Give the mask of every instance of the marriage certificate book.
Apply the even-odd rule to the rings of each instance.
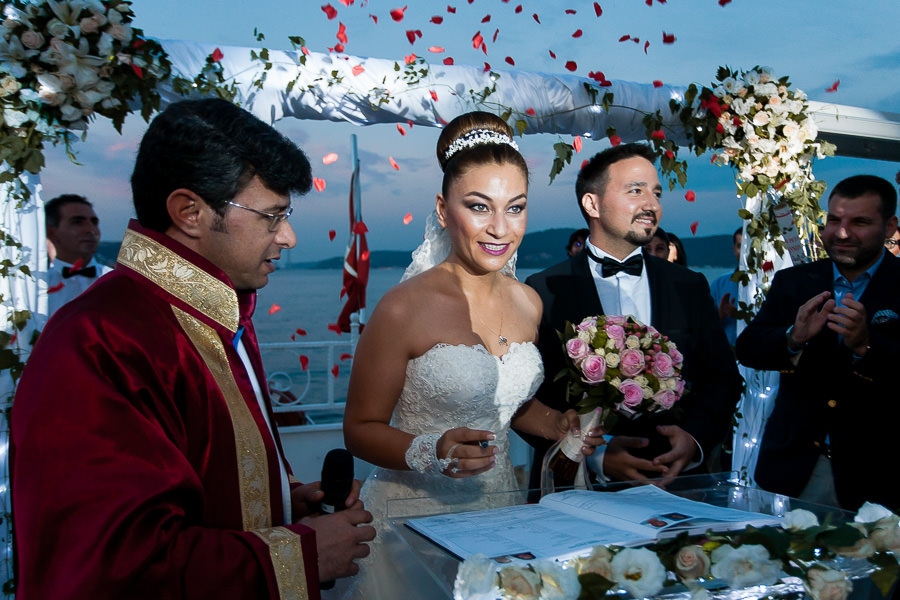
[[[759,526],[779,524],[779,518],[768,515],[715,506],[682,498],[650,485],[617,492],[599,492],[584,490],[569,490],[544,496],[539,503],[411,519],[405,523],[408,527],[430,539],[463,560],[478,553],[498,560],[544,558],[565,559],[587,553],[596,545],[633,546],[676,535],[681,532],[702,533],[708,530],[740,529],[749,525]]]

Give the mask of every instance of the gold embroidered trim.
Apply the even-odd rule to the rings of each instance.
[[[271,526],[270,491],[266,448],[261,434],[233,376],[222,341],[214,329],[179,308],[172,306],[173,311],[181,325],[197,349],[223,395],[231,417],[235,437],[236,455],[242,513],[243,529],[247,531]]]
[[[154,283],[231,331],[236,332],[239,325],[239,309],[236,291],[228,285],[152,239],[128,228],[125,233],[117,261],[139,273]]]
[[[307,583],[300,536],[283,527],[276,527],[253,532],[268,545],[279,593],[280,600],[308,600]]]

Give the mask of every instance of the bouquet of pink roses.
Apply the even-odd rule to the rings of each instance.
[[[620,415],[632,418],[671,409],[684,394],[685,384],[680,374],[684,359],[675,344],[651,326],[644,325],[630,316],[602,315],[584,318],[578,325],[568,323],[561,337],[565,343],[565,350],[572,363],[558,377],[568,376],[568,397],[578,399],[576,405],[580,414],[602,408],[600,423],[608,432]]]

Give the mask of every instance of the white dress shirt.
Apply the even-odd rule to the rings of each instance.
[[[87,277],[83,275],[74,275],[66,279],[61,276],[64,267],[70,268],[74,265],[56,258],[47,270],[48,317],[55,312],[66,303],[72,300],[90,287],[99,278],[112,270],[112,268],[99,264],[94,257],[84,268],[96,267],[96,277]]]
[[[631,315],[641,323],[650,324],[652,315],[651,310],[650,287],[646,267],[643,268],[640,276],[631,275],[621,271],[610,277],[606,278],[602,277],[602,264],[589,258],[588,262],[592,273],[599,298],[605,314],[610,315]],[[588,240],[586,244],[588,249],[596,256],[600,258],[610,258],[618,262],[622,262],[594,245]],[[641,253],[642,249],[638,246],[625,260]]]

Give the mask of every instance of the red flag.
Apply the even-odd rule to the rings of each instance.
[[[369,276],[370,261],[366,237],[366,227],[362,221],[356,222],[356,204],[358,200],[354,196],[358,174],[358,170],[353,173],[351,180],[349,205],[350,211],[350,241],[346,250],[343,271],[343,285],[340,296],[347,295],[347,300],[338,318],[337,325],[341,332],[350,332],[350,315],[366,307],[366,288]]]

